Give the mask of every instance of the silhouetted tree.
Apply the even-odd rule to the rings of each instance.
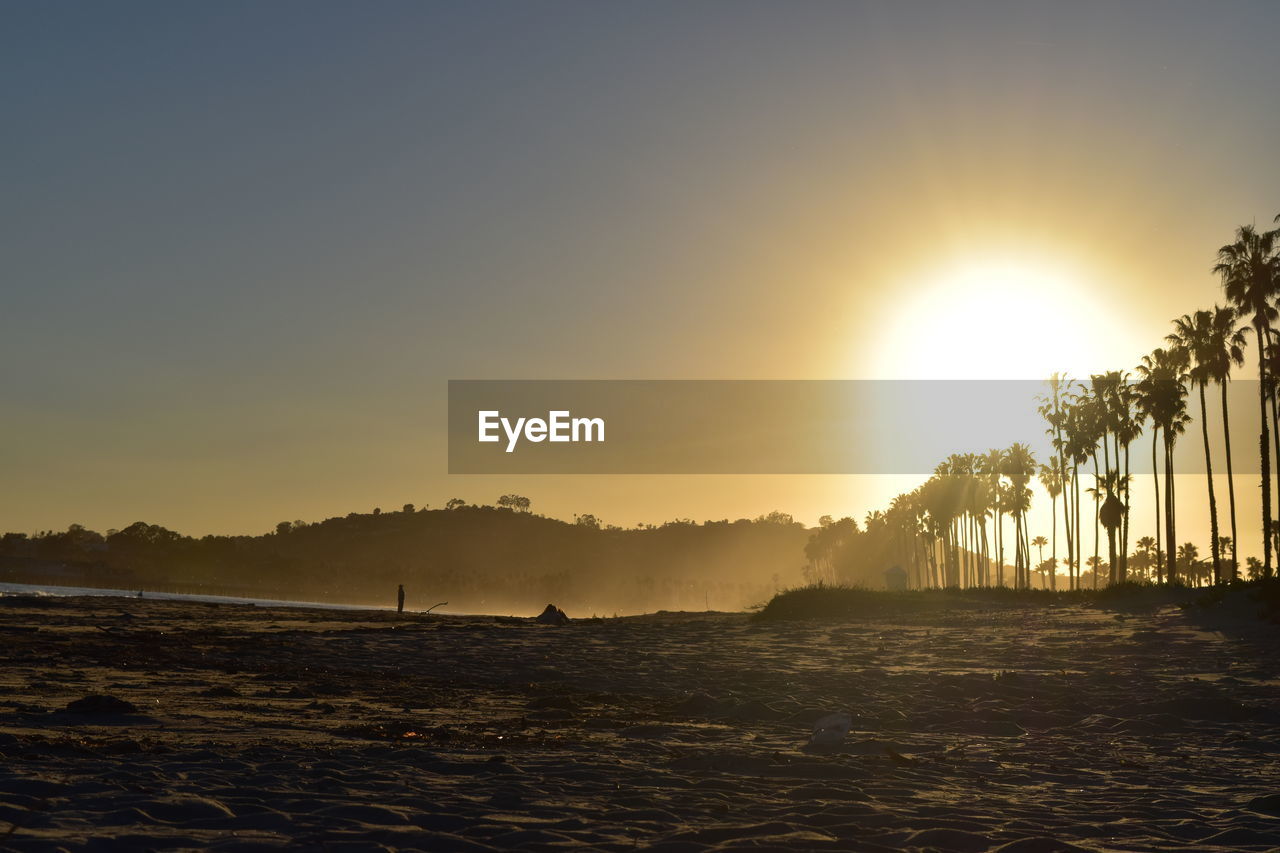
[[[1244,334],[1234,330],[1235,318],[1231,309],[1201,310],[1174,320],[1175,331],[1167,337],[1168,342],[1192,365],[1188,376],[1198,390],[1210,515],[1211,552],[1214,583],[1222,580],[1222,566],[1219,543],[1218,513],[1215,493],[1205,394],[1209,382],[1218,381],[1229,372],[1231,363],[1244,360],[1240,345]]]
[[[1260,431],[1259,448],[1262,483],[1261,525],[1263,538],[1263,575],[1268,578],[1272,575],[1271,546],[1269,531],[1271,517],[1271,470],[1267,404],[1266,347],[1272,325],[1277,317],[1277,309],[1273,303],[1280,289],[1280,259],[1276,252],[1276,232],[1258,233],[1251,224],[1236,228],[1235,241],[1220,248],[1213,271],[1221,277],[1226,297],[1242,317],[1250,322],[1255,332],[1258,354],[1259,376]]]

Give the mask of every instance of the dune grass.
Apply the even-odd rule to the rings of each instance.
[[[1081,605],[1124,610],[1140,610],[1169,605],[1206,608],[1228,605],[1256,608],[1259,616],[1280,622],[1280,580],[1243,582],[1207,588],[1141,583],[1127,583],[1094,590],[1017,590],[1006,587],[986,587],[895,591],[873,590],[856,586],[819,583],[781,591],[761,607],[755,617],[761,621],[869,617],[884,615],[983,609],[993,607],[1045,607]]]

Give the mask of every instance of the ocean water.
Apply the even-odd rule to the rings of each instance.
[[[143,597],[149,599],[213,603],[246,604],[279,607],[299,607],[344,610],[394,610],[393,606],[374,606],[240,597],[144,591]],[[48,584],[28,584],[0,583],[0,596],[47,596],[51,597],[92,596],[137,598],[139,590],[61,586]],[[443,612],[439,609],[432,612]]]

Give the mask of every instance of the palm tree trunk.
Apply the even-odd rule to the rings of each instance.
[[[1014,589],[1021,589],[1023,582],[1023,570],[1022,566],[1023,562],[1022,545],[1022,513],[1015,511],[1015,572]]]
[[[1232,557],[1230,566],[1232,582],[1239,579],[1239,542],[1237,526],[1233,471],[1227,393],[1227,386],[1226,382],[1220,382],[1221,403],[1228,483],[1230,520],[1232,536]]]
[[[916,589],[920,588],[919,542],[919,538],[913,530],[909,536],[911,549],[910,560],[910,570],[911,574],[910,579],[911,588]]]
[[[1153,423],[1152,436],[1153,441],[1152,446],[1153,481],[1155,489],[1155,499],[1154,503],[1155,511],[1156,551],[1156,567],[1157,583],[1163,583],[1163,572],[1160,559],[1162,533],[1161,528],[1161,512],[1160,508],[1161,496],[1157,460],[1157,441],[1159,433],[1159,426]]]
[[[1118,582],[1119,562],[1117,555],[1117,548],[1118,526],[1114,527],[1108,527],[1108,538],[1109,550],[1111,558],[1111,565],[1109,569],[1109,585],[1113,586]]]
[[[1130,443],[1126,442],[1123,447],[1124,453],[1124,463],[1122,484],[1124,499],[1124,507],[1122,521],[1120,557],[1120,579],[1122,583],[1126,581],[1128,572],[1130,508],[1131,498],[1130,489],[1131,485],[1130,476],[1130,466],[1131,450]]]
[[[1070,500],[1067,488],[1065,454],[1060,426],[1055,426],[1057,441],[1057,458],[1059,470],[1059,475],[1064,503],[1064,534],[1066,541],[1066,560],[1069,573],[1072,558],[1073,536],[1070,521]],[[1054,588],[1056,591],[1056,570],[1053,577]]]
[[[985,587],[990,585],[990,555],[987,525],[985,515],[981,523],[982,572],[983,576],[982,584]]]
[[[1030,550],[1027,516],[1024,510],[1020,512],[1021,525],[1022,579],[1024,589],[1029,589],[1031,585],[1031,573]]]
[[[1280,474],[1275,469],[1280,466],[1280,412],[1277,408],[1277,397],[1276,376],[1270,376],[1269,381],[1268,397],[1270,401],[1272,417],[1271,430],[1273,455],[1272,460],[1274,464],[1272,472],[1276,494],[1272,497],[1280,501]],[[1280,563],[1280,541],[1277,541],[1277,531],[1274,519],[1270,527],[1272,541],[1271,546],[1277,558],[1277,563]],[[1273,503],[1273,510],[1280,510],[1280,504]]]
[[[1094,471],[1095,481],[1094,497],[1095,513],[1094,517],[1095,525],[1093,580],[1093,588],[1097,590],[1100,558],[1099,548],[1100,544],[1100,508],[1101,484],[1099,477],[1099,471],[1097,451],[1095,447],[1093,454]]]
[[[1024,567],[1024,578],[1027,590],[1032,588],[1032,565],[1030,561],[1030,547],[1029,524],[1024,510],[1023,517],[1023,549],[1025,566]]]
[[[1075,461],[1073,466],[1074,500],[1073,514],[1074,518],[1073,524],[1076,538],[1076,549],[1075,560],[1071,573],[1071,590],[1079,589],[1080,565],[1080,558],[1083,548],[1083,537],[1080,514],[1080,497],[1079,462]]]
[[[1049,582],[1052,590],[1056,591],[1056,561],[1057,554],[1056,545],[1057,537],[1056,496],[1051,496],[1051,516],[1052,522],[1051,531],[1051,559],[1054,564],[1049,575]]]
[[[968,524],[971,553],[972,574],[974,585],[980,585],[980,574],[979,545],[977,536],[976,517],[971,511],[968,518]]]
[[[958,522],[954,519],[950,528],[950,570],[948,580],[948,585],[954,587],[960,587],[960,563],[959,540],[957,528]]]
[[[1166,554],[1166,583],[1173,584],[1177,579],[1176,556],[1176,536],[1174,483],[1172,463],[1173,444],[1170,438],[1170,431],[1165,429],[1165,490],[1166,536],[1167,545]]]
[[[1003,528],[1003,515],[1002,510],[998,509],[996,515],[996,523],[995,536],[997,544],[997,576],[998,584],[1001,588],[1005,586],[1004,575],[1004,551]]]
[[[966,521],[970,548],[970,553],[969,557],[971,566],[971,575],[972,583],[976,586],[980,584],[980,565],[978,557],[978,543],[975,517],[972,512],[968,516]]]
[[[1210,515],[1211,551],[1213,570],[1213,584],[1221,583],[1221,568],[1218,520],[1207,418],[1205,392],[1206,382],[1199,382],[1199,397],[1201,414],[1203,445],[1206,462],[1207,481]]]
[[[982,534],[984,562],[984,586],[991,586],[994,575],[994,565],[992,557],[991,544],[987,519],[984,514],[982,522]]]
[[[1271,548],[1270,539],[1271,497],[1270,445],[1267,418],[1267,381],[1265,355],[1265,348],[1261,323],[1255,321],[1254,326],[1257,340],[1259,365],[1259,391],[1261,422],[1259,447],[1260,451],[1261,470],[1263,559],[1263,574],[1267,579],[1272,576]]]

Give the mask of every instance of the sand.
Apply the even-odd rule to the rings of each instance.
[[[985,609],[840,622],[761,624],[742,614],[665,614],[547,626],[527,620],[293,609],[102,598],[3,598],[0,609],[0,847],[15,850],[266,849],[339,850],[638,849],[697,851],[713,849],[1039,851],[1067,850],[1268,849],[1280,847],[1280,659],[1275,631],[1259,626],[1223,634],[1173,607],[1132,614],[1078,607]],[[842,709],[852,713],[852,730],[842,744],[820,749],[806,745],[815,720]],[[63,710],[90,695],[114,699],[90,699],[84,712]]]

